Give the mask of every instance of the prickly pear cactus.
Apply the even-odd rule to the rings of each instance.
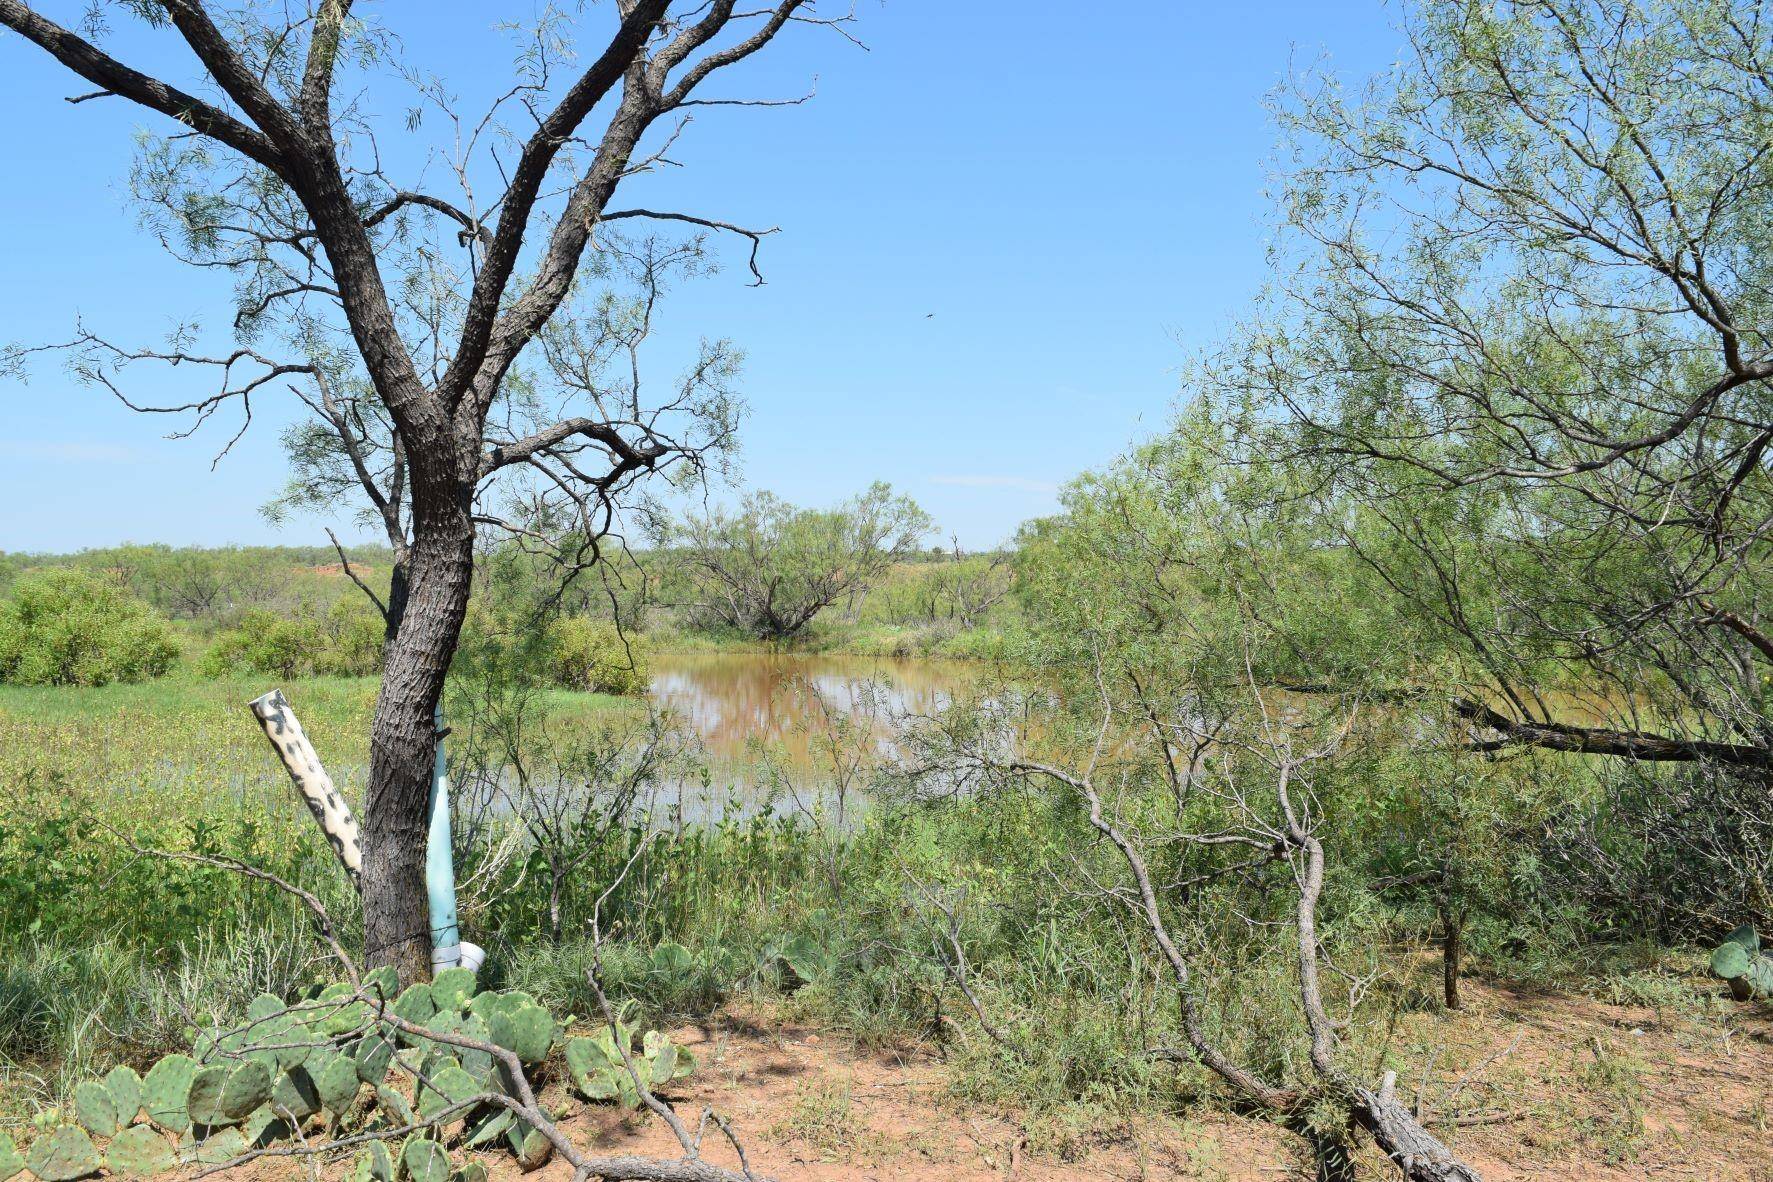
[[[118,1125],[117,1109],[112,1094],[104,1084],[94,1081],[86,1081],[75,1086],[72,1098],[74,1113],[80,1124],[93,1136],[108,1138],[116,1133]]]
[[[423,983],[415,983],[402,992],[389,1009],[394,1015],[412,1024],[423,1025],[437,1013],[438,1009],[430,985]],[[403,1042],[415,1037],[403,1035]],[[415,1045],[409,1041],[407,1045]]]
[[[247,1153],[247,1143],[239,1129],[230,1127],[218,1130],[197,1145],[196,1161],[205,1165],[219,1165]]]
[[[514,1114],[508,1109],[501,1107],[482,1117],[469,1130],[463,1144],[471,1148],[475,1148],[491,1144],[500,1138],[513,1123],[515,1119]]]
[[[650,1075],[649,1086],[656,1089],[690,1075],[694,1069],[694,1059],[688,1051],[676,1046],[668,1036],[656,1031],[648,1031],[645,1036],[643,1054]]]
[[[151,1119],[162,1128],[175,1133],[183,1132],[191,1123],[187,1103],[189,1091],[200,1066],[196,1060],[181,1054],[172,1054],[163,1058],[152,1067],[143,1079],[143,1101]]]
[[[275,1110],[286,1113],[296,1120],[304,1120],[320,1110],[322,1106],[318,1090],[305,1065],[290,1070],[278,1078],[273,1088],[271,1104]]]
[[[194,1076],[187,1095],[187,1109],[193,1123],[213,1128],[237,1123],[271,1098],[274,1083],[263,1062],[248,1060],[234,1064],[219,1064],[201,1069]]]
[[[781,949],[780,958],[787,966],[799,984],[812,984],[829,978],[836,969],[836,958],[830,950],[811,936],[800,935],[792,938]]]
[[[405,1174],[413,1182],[449,1182],[450,1162],[447,1151],[435,1141],[415,1137],[407,1141],[401,1154],[401,1165]]]
[[[516,1054],[525,1065],[539,1064],[545,1060],[553,1044],[556,1028],[553,1017],[539,1005],[531,1002],[514,1007],[494,1010],[485,1019],[492,1042]]]
[[[70,1182],[98,1173],[102,1166],[101,1159],[90,1138],[84,1130],[73,1126],[61,1126],[38,1138],[31,1146],[26,1156],[26,1166],[42,1182]]]
[[[514,1094],[516,1075],[496,1053],[434,1041],[425,1032],[464,1036],[507,1049],[528,1071],[544,1063],[561,1035],[555,1017],[522,990],[480,994],[471,971],[449,970],[394,997],[390,973],[367,976],[370,1002],[346,986],[315,987],[294,1007],[269,993],[252,1000],[242,1025],[215,1024],[191,1033],[197,1055],[168,1054],[142,1076],[126,1066],[74,1087],[65,1117],[45,1116],[46,1129],[23,1155],[0,1134],[0,1182],[29,1169],[39,1182],[77,1182],[107,1169],[119,1177],[151,1179],[185,1167],[218,1165],[296,1137],[307,1121],[323,1116],[329,1132],[427,1127],[401,1146],[370,1142],[358,1155],[349,1182],[487,1182],[484,1166],[452,1163],[442,1139],[474,1149],[508,1149],[525,1172],[549,1162],[555,1149],[548,1136],[497,1105],[475,1103],[488,1093]],[[641,1051],[633,1051],[639,1032],[624,1012],[614,1028],[567,1041],[566,1058],[575,1088],[585,1096],[638,1106],[639,1092],[621,1057],[629,1049],[645,1087],[660,1087],[691,1073],[692,1058],[658,1031],[646,1031]],[[666,970],[681,967],[676,945],[664,945],[656,958]],[[420,1029],[412,1035],[396,1028],[395,1019]]]
[[[439,1012],[449,1010],[460,1012],[476,994],[476,975],[473,970],[461,967],[455,967],[440,971],[434,975],[430,988],[434,1003]]]
[[[480,1082],[459,1065],[446,1065],[434,1074],[426,1073],[431,1085],[420,1090],[417,1107],[419,1116],[428,1121],[437,1119],[448,1109],[484,1092]]]
[[[565,1054],[569,1075],[580,1094],[590,1101],[618,1101],[630,1107],[638,1104],[639,1099],[609,1030],[604,1030],[589,1038],[574,1038],[567,1041]]]
[[[662,942],[654,947],[650,956],[650,968],[653,973],[673,980],[681,980],[695,969],[695,958],[683,945],[673,942]]]
[[[118,1065],[104,1077],[104,1085],[111,1095],[116,1112],[118,1128],[126,1128],[134,1124],[142,1107],[142,1079],[133,1068],[126,1065]]]
[[[1728,982],[1732,995],[1739,1000],[1747,1000],[1757,995],[1773,999],[1773,957],[1761,951],[1761,941],[1753,926],[1745,925],[1731,932],[1713,952],[1710,963],[1713,973]]]
[[[553,1143],[538,1130],[519,1119],[506,1132],[506,1138],[520,1168],[526,1173],[539,1168],[550,1160],[554,1151]]]
[[[25,1158],[18,1151],[14,1142],[10,1135],[0,1132],[0,1182],[5,1182],[26,1168]]]
[[[394,1042],[381,1034],[370,1034],[361,1039],[353,1054],[357,1074],[360,1081],[373,1086],[382,1082],[391,1064],[395,1050]]]
[[[176,1164],[175,1156],[163,1133],[149,1125],[135,1125],[125,1129],[112,1140],[106,1149],[106,1164],[111,1171],[135,1177],[151,1177],[171,1170]]]
[[[311,1057],[305,1068],[313,1080],[322,1106],[336,1117],[343,1116],[357,1097],[361,1081],[358,1075],[356,1063],[342,1054],[323,1052],[320,1056]]]
[[[351,1182],[394,1182],[395,1169],[386,1145],[378,1140],[370,1142],[356,1157]]]

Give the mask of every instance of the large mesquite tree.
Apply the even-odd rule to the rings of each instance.
[[[0,368],[47,349],[67,350],[74,371],[141,410],[182,411],[200,423],[230,405],[250,414],[254,398],[297,395],[314,409],[316,428],[292,434],[298,478],[315,500],[331,474],[365,498],[395,549],[383,680],[373,721],[362,883],[367,958],[416,979],[430,972],[424,853],[436,707],[467,607],[477,529],[503,525],[581,565],[591,559],[624,488],[671,464],[695,465],[727,439],[732,419],[730,350],[707,345],[684,379],[657,397],[643,398],[638,379],[610,379],[651,320],[586,292],[583,276],[621,256],[647,313],[674,249],[617,242],[606,223],[651,221],[747,235],[754,249],[759,233],[688,213],[610,205],[623,180],[660,162],[693,106],[746,101],[697,94],[710,77],[762,50],[789,25],[839,25],[814,15],[811,0],[777,0],[741,8],[730,1],[621,0],[587,8],[584,23],[613,25],[602,48],[574,57],[574,22],[549,9],[526,31],[512,80],[481,115],[463,116],[451,91],[404,58],[397,34],[352,0],[210,6],[199,0],[144,0],[68,7],[79,19],[65,26],[20,0],[0,0],[0,25],[55,58],[95,90],[72,101],[129,101],[167,118],[164,138],[143,138],[131,180],[163,242],[180,259],[229,274],[237,292],[231,343],[212,350],[191,330],[154,349],[124,347],[82,327],[69,341],[0,352]],[[106,50],[108,16],[146,21],[154,35],[180,38],[196,60],[184,86],[138,71]],[[126,378],[133,367],[158,362],[217,376],[211,390],[175,407],[134,402]],[[373,107],[388,79],[418,96],[380,121]]]

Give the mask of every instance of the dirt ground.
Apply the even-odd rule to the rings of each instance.
[[[1422,1015],[1400,1034],[1401,1045],[1421,1048],[1430,1111],[1459,1116],[1434,1126],[1487,1181],[1689,1179],[1773,1182],[1773,1012],[1742,1006],[1665,1009],[1472,985],[1459,1015]],[[859,1053],[844,1040],[751,1014],[733,1013],[677,1035],[697,1055],[698,1069],[672,1101],[692,1127],[705,1104],[730,1118],[757,1173],[785,1182],[969,1182],[1016,1179],[1038,1182],[1166,1178],[1248,1182],[1312,1178],[1309,1160],[1297,1139],[1259,1120],[1210,1113],[1103,1124],[1025,1119],[1015,1112],[982,1112],[951,1097],[944,1063],[925,1048]],[[679,1156],[675,1140],[656,1115],[627,1116],[600,1105],[563,1125],[577,1142],[599,1152]],[[710,1128],[703,1156],[736,1167],[732,1149]],[[570,1170],[558,1159],[531,1176],[534,1182],[569,1182]],[[496,1182],[517,1178],[508,1156],[484,1158]],[[1360,1173],[1376,1180],[1397,1176],[1374,1152]],[[1407,1096],[1418,1082],[1405,1077],[1398,1086]]]

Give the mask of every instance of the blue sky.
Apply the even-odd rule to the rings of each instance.
[[[812,103],[784,109],[710,109],[699,114],[672,154],[685,166],[648,182],[647,203],[747,224],[781,226],[762,254],[768,285],[746,287],[742,253],[729,249],[724,273],[675,293],[665,311],[666,344],[729,336],[746,349],[744,479],[800,503],[831,503],[880,478],[913,496],[970,548],[1005,540],[1023,519],[1052,511],[1056,486],[1160,428],[1178,393],[1183,363],[1226,330],[1262,284],[1273,132],[1262,101],[1291,65],[1319,62],[1357,79],[1387,67],[1400,45],[1395,8],[1373,0],[1225,5],[1172,0],[1094,6],[1048,0],[859,0],[861,50],[818,30],[800,30],[730,78],[719,93],[785,97],[818,85]],[[25,343],[65,337],[77,318],[116,339],[153,343],[177,320],[227,320],[227,287],[170,261],[135,224],[124,195],[132,129],[164,125],[118,102],[63,103],[86,88],[21,39],[0,35],[0,107],[16,114],[0,131],[0,224],[8,227],[0,301],[0,340]],[[165,440],[172,423],[131,413],[47,364],[25,386],[0,379],[0,550],[64,550],[128,541],[186,543],[324,542],[321,519],[298,519],[274,529],[257,512],[284,480],[277,426],[295,412],[289,401],[258,406],[249,436],[212,471],[210,459],[228,432],[214,426],[193,440]],[[362,6],[402,33],[410,57],[441,76],[490,83],[507,76],[510,52],[489,29],[497,12],[532,13],[532,5],[390,0]],[[132,64],[178,69],[176,44],[122,23],[106,47]],[[40,11],[71,24],[85,0],[39,0]]]

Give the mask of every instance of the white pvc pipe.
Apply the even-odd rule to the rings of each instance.
[[[303,799],[354,885],[359,885],[362,865],[362,845],[358,823],[331,780],[280,689],[276,689],[250,702],[250,707]]]

